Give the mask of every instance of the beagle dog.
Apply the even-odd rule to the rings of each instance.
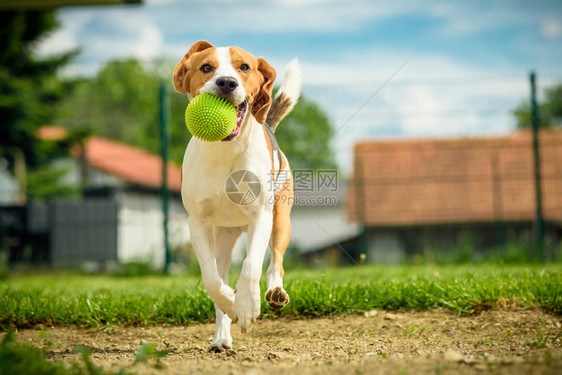
[[[230,135],[218,142],[208,142],[192,137],[188,145],[183,159],[181,193],[183,204],[189,215],[188,221],[193,247],[201,269],[204,287],[215,303],[216,315],[216,332],[209,350],[219,352],[232,347],[230,327],[232,321],[236,322],[244,334],[260,315],[260,280],[264,258],[269,244],[272,256],[267,272],[267,288],[265,299],[272,308],[281,308],[289,302],[289,297],[283,286],[283,257],[290,240],[290,216],[293,200],[293,181],[287,159],[279,148],[274,136],[275,128],[296,104],[301,91],[301,72],[296,60],[290,63],[282,86],[272,101],[272,92],[276,71],[262,58],[257,58],[239,47],[215,47],[204,40],[194,44],[176,67],[173,76],[174,86],[179,93],[187,93],[190,99],[202,93],[211,93],[227,100],[235,106],[237,113],[236,126]],[[231,263],[232,248],[242,232],[247,232],[247,252],[235,290],[228,285],[228,274]]]

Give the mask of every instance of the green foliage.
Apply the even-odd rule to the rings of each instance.
[[[0,130],[0,156],[12,161],[16,150],[22,151],[29,166],[36,166],[45,162],[43,153],[38,145],[39,141],[35,135],[37,129],[41,126],[49,124],[55,115],[55,105],[60,99],[67,88],[67,84],[57,79],[56,72],[62,67],[75,55],[76,51],[44,59],[39,59],[34,56],[33,48],[40,39],[57,28],[58,24],[53,11],[5,11],[0,13],[0,116],[2,123]]]
[[[557,85],[544,90],[545,99],[543,103],[539,103],[538,105],[539,127],[545,128],[562,125],[562,85]],[[517,128],[521,129],[532,128],[530,104],[528,101],[522,101],[515,109],[513,113],[517,121]]]
[[[330,143],[334,133],[333,129],[326,114],[322,110],[319,106],[305,97],[301,96],[298,103],[293,110],[281,123],[277,129],[275,135],[281,148],[287,157],[293,170],[302,169],[337,169],[334,153]]]
[[[70,193],[60,183],[60,170],[46,167],[52,159],[68,153],[68,147],[57,147],[56,142],[43,142],[36,137],[37,128],[50,124],[55,115],[56,105],[69,88],[69,83],[58,79],[55,73],[68,62],[77,53],[75,51],[39,60],[34,53],[34,47],[37,42],[58,27],[54,11],[2,11],[0,15],[0,116],[2,123],[0,130],[0,158],[6,158],[13,166],[16,153],[23,155],[26,165],[31,171],[27,186],[27,190],[38,195],[31,197],[48,198],[54,194],[58,195]]]
[[[66,96],[60,108],[58,123],[68,129],[81,128],[90,128],[93,134],[111,139],[141,148],[155,154],[160,154],[160,109],[159,92],[161,79],[157,70],[144,67],[137,59],[111,60],[93,78],[77,80],[75,89]],[[169,124],[169,159],[177,163],[181,163],[190,135],[185,126],[184,114],[188,101],[186,96],[172,94],[168,96],[170,113]],[[172,93],[171,82],[167,88],[167,92]]]
[[[50,165],[47,165],[28,172],[27,177],[27,195],[28,199],[37,200],[46,200],[58,198],[62,196],[67,197],[71,197],[80,195],[77,187],[67,186],[60,182],[68,173],[68,169],[63,167],[58,167]]]
[[[0,344],[0,363],[3,363],[0,367],[0,374],[27,375],[27,374],[50,375],[65,374],[64,366],[60,363],[54,363],[47,361],[43,352],[26,344],[17,342],[13,331],[9,331],[3,338]]]

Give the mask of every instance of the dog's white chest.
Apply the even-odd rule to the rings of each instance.
[[[265,180],[268,176],[262,176],[259,172],[261,168],[256,168],[252,160],[260,156],[250,156],[243,151],[237,150],[235,145],[222,143],[202,145],[196,140],[188,145],[182,167],[183,180],[182,185],[182,201],[189,215],[195,217],[203,223],[226,227],[242,227],[247,225],[255,215],[257,210],[262,210],[268,206],[268,191]]]
[[[193,178],[193,183],[184,184],[182,191],[182,199],[187,212],[192,216],[196,217],[204,223],[209,224],[228,227],[238,227],[247,225],[249,218],[246,211],[243,207],[234,204],[228,196],[225,187],[225,183],[230,175],[226,174],[215,174],[210,171],[205,175],[200,175],[191,172],[198,172],[188,167],[184,169],[187,178]]]

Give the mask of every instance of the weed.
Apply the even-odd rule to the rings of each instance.
[[[497,341],[493,341],[487,336],[483,339],[478,340],[476,344],[477,346],[488,345],[492,345],[497,344]]]
[[[544,348],[550,343],[555,344],[559,343],[562,336],[562,331],[557,332],[559,333],[554,332],[552,327],[545,331],[546,327],[546,322],[543,321],[541,325],[537,325],[535,332],[535,339],[529,340],[528,344],[532,347],[538,349]]]
[[[105,372],[102,367],[96,366],[91,359],[89,350],[83,345],[78,345],[77,344],[76,349],[80,354],[84,363],[85,369],[86,369],[86,373],[90,375],[101,375],[105,374]]]
[[[409,336],[420,335],[424,333],[426,329],[423,327],[419,327],[412,326],[408,329],[403,328],[402,336]]]
[[[163,346],[164,346],[164,350],[167,350],[168,352],[168,353],[176,349],[175,347],[170,344],[170,343],[165,340],[164,340],[163,336],[161,332],[158,332],[158,336]]]
[[[142,362],[147,363],[153,361],[153,367],[159,369],[163,367],[161,360],[169,354],[169,350],[165,349],[160,351],[156,349],[156,345],[151,343],[143,343],[135,353],[135,363],[139,363]]]
[[[193,350],[193,344],[192,340],[189,340],[186,348],[183,349],[184,354],[185,353],[188,353]]]

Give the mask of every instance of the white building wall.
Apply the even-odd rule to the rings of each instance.
[[[128,192],[122,192],[119,197],[120,208],[119,215],[118,244],[118,258],[120,262],[130,262],[135,261],[146,262],[159,269],[163,266],[165,256],[162,207],[161,198],[156,194]],[[189,230],[187,224],[188,216],[179,199],[169,198],[169,213],[168,228],[170,248],[184,245],[190,241]]]
[[[355,223],[350,223],[346,220],[344,209],[340,206],[326,207],[324,206],[308,207],[295,207],[291,214],[291,245],[296,246],[305,252],[323,247],[354,236],[359,233],[359,226]]]

